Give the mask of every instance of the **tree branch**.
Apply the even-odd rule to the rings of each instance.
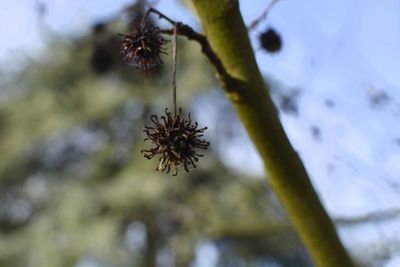
[[[361,215],[357,216],[349,217],[337,217],[334,219],[335,223],[340,225],[343,226],[351,226],[356,224],[367,223],[378,223],[387,220],[396,219],[394,218],[400,217],[400,208],[396,208],[392,209],[379,211],[376,211]]]
[[[200,44],[202,51],[207,58],[208,58],[210,62],[215,68],[217,72],[221,77],[225,77],[229,76],[226,71],[221,61],[212,49],[206,37],[202,34],[198,33],[189,26],[180,22],[174,22],[176,23],[177,31],[178,34],[184,36],[189,40],[193,40]],[[165,34],[170,34],[170,35],[174,34],[172,29],[170,30],[162,30],[161,32]]]
[[[150,13],[156,13],[160,18],[164,19],[173,25],[175,27],[172,29],[166,29],[160,31],[164,34],[174,35],[174,29],[176,28],[178,34],[185,37],[190,40],[196,41],[201,46],[202,52],[209,60],[210,62],[215,68],[221,83],[226,84],[225,88],[226,88],[232,91],[239,90],[242,88],[240,81],[230,76],[223,65],[219,58],[212,49],[206,36],[197,32],[189,26],[180,22],[177,22],[171,19],[159,11],[151,7],[146,13],[145,18],[147,18]]]
[[[280,123],[276,109],[269,94],[257,65],[244,23],[239,10],[238,1],[232,0],[221,1],[209,0],[192,0],[202,23],[210,46],[220,60],[226,72],[227,79],[221,78],[222,86],[233,105],[262,158],[270,185],[279,198],[294,228],[306,247],[317,266],[326,267],[354,267],[353,263],[340,242],[332,222],[321,204],[304,167],[297,153],[293,149]]]

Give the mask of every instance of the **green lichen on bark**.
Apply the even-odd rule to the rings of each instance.
[[[299,157],[291,145],[285,133],[279,120],[278,115],[256,63],[254,55],[243,20],[240,13],[238,1],[229,0],[192,0],[212,48],[222,62],[230,78],[220,77],[221,83],[225,90],[227,96],[231,101],[263,160],[269,183],[281,201],[293,226],[309,252],[316,265],[322,267],[350,267],[354,266],[338,237],[334,226],[322,205],[311,183],[307,173]]]

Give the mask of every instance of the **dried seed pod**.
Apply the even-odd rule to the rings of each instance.
[[[116,36],[111,36],[106,39],[99,41],[94,45],[91,56],[90,61],[91,66],[93,71],[97,74],[103,74],[111,70],[115,66],[116,60],[118,56],[116,44],[117,44]]]
[[[141,69],[147,70],[158,65],[163,63],[160,57],[160,54],[166,54],[166,53],[163,47],[167,42],[160,34],[160,29],[152,25],[141,24],[133,22],[132,27],[132,32],[129,34],[119,34],[121,41],[121,48],[120,52],[123,57],[123,60],[129,64]]]
[[[156,170],[164,171],[168,174],[172,168],[175,170],[174,176],[178,175],[179,167],[182,164],[185,170],[188,172],[190,166],[196,167],[195,163],[204,155],[196,153],[195,149],[207,149],[210,143],[200,139],[207,127],[197,129],[199,123],[195,122],[193,125],[189,114],[187,119],[182,117],[182,109],[174,116],[165,108],[165,116],[161,116],[160,121],[156,115],[151,115],[151,120],[154,125],[150,127],[146,125],[144,131],[148,137],[144,140],[151,142],[154,146],[153,148],[141,151],[148,160],[159,154],[161,155],[160,162]]]
[[[259,36],[259,40],[262,48],[266,50],[268,52],[273,53],[277,52],[281,49],[282,45],[282,41],[280,36],[274,29],[270,28],[269,27],[266,31]]]

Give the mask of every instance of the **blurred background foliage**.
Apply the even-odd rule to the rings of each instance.
[[[2,101],[0,111],[0,266],[54,267],[59,266],[91,267],[96,266],[130,266],[134,267],[175,266],[213,266],[204,264],[204,257],[211,263],[218,252],[218,266],[311,266],[310,261],[299,241],[288,224],[280,206],[263,179],[248,177],[231,170],[223,163],[225,150],[234,144],[237,121],[232,110],[216,88],[213,71],[195,43],[179,39],[178,86],[178,103],[188,112],[192,111],[202,127],[207,120],[210,129],[206,137],[212,144],[196,170],[189,173],[182,172],[176,177],[155,171],[157,161],[147,161],[139,151],[147,146],[143,141],[143,125],[148,124],[150,114],[159,114],[171,104],[171,67],[170,56],[163,56],[164,64],[153,71],[143,72],[123,63],[119,57],[117,33],[128,31],[130,18],[143,16],[142,6],[133,5],[125,10],[125,15],[95,24],[90,34],[69,38],[50,35],[46,54],[39,59],[29,59],[17,73],[2,75]],[[208,108],[200,105],[199,101],[212,103],[219,116],[207,117]],[[289,111],[296,111],[293,102]]]

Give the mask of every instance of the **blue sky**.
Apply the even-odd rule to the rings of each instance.
[[[283,123],[292,143],[303,159],[329,212],[336,216],[352,216],[368,212],[400,206],[400,191],[393,188],[391,182],[400,183],[400,146],[396,144],[396,139],[400,138],[400,52],[400,0],[377,0],[280,0],[272,10],[267,19],[251,35],[253,40],[268,25],[273,25],[283,36],[284,46],[281,52],[275,55],[265,54],[254,41],[258,61],[263,74],[278,80],[287,88],[302,88],[303,92],[300,97],[300,114],[298,118],[282,114]],[[34,10],[36,1],[32,0],[3,1],[0,13],[0,62],[6,62],[23,57],[25,53],[33,56],[43,54],[44,42]],[[98,1],[43,0],[49,10],[45,21],[55,32],[72,34],[87,31],[93,21],[118,11],[130,0]],[[250,141],[243,141],[238,148],[232,147],[230,162],[237,170],[262,176],[262,165]],[[174,0],[161,0],[158,7],[171,17],[193,25],[195,21]],[[269,1],[241,1],[245,21],[249,22],[260,14]],[[384,108],[372,110],[367,96],[384,91],[392,98]],[[382,231],[384,236],[400,236],[400,226],[398,222]],[[314,142],[309,129],[314,124],[321,128],[322,142]],[[342,237],[352,246],[353,237],[361,234],[354,231],[342,230]],[[372,225],[368,230],[371,237],[367,242],[374,242],[383,236],[373,234],[378,228]],[[327,98],[335,101],[334,108],[327,108],[324,102]],[[388,263],[388,267],[399,266]]]

